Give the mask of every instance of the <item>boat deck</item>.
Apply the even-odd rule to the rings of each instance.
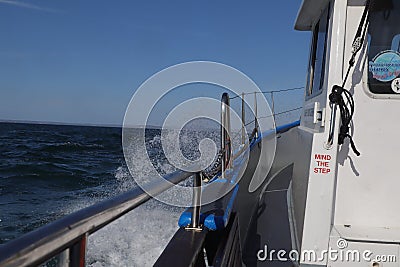
[[[292,249],[290,231],[287,198],[287,192],[292,176],[293,164],[283,170],[270,182],[262,196],[256,216],[251,225],[248,236],[243,255],[243,262],[248,267],[263,266],[291,267],[295,265],[290,261],[280,261],[277,257],[277,253],[280,249],[286,251],[285,257],[288,257],[287,253]],[[260,249],[264,249],[265,244],[267,247],[267,258],[264,262],[257,259],[257,254]],[[268,255],[272,250],[276,251],[271,258]],[[263,257],[265,253],[260,254]]]

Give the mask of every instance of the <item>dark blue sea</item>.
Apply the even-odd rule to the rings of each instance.
[[[0,123],[0,245],[70,213],[133,188],[137,186],[125,163],[121,142],[121,128],[11,123]],[[183,209],[166,205],[155,200],[151,200],[120,219],[89,237],[87,265],[92,266],[151,266],[178,228],[177,221]],[[168,173],[176,169],[167,162],[160,145],[160,129],[147,129],[146,134],[146,146],[154,167],[161,173]],[[192,132],[190,138],[183,136],[179,139],[183,142],[183,155],[193,159],[199,156],[198,143],[202,137],[215,138],[216,133],[202,135],[198,130],[194,136]],[[147,170],[138,168],[135,175],[141,176],[146,175]],[[139,163],[144,155],[135,155]]]

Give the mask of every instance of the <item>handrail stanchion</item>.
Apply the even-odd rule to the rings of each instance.
[[[242,102],[241,106],[242,110],[241,109],[242,129],[241,133],[242,141],[242,145],[245,145],[246,141],[245,134],[245,101],[244,97],[245,99],[245,95],[242,91]]]
[[[85,265],[86,250],[87,238],[87,233],[85,233],[74,245],[73,244],[69,250],[70,252],[69,261],[69,267],[84,267]]]
[[[221,172],[221,177],[225,179],[225,176],[226,168],[229,167],[228,157],[228,153],[230,153],[230,151],[228,151],[228,144],[230,147],[229,133],[230,135],[229,128],[229,120],[228,122],[229,116],[228,117],[229,109],[229,97],[227,93],[223,93],[222,95],[221,102],[221,151],[223,151],[222,163]]]
[[[233,167],[233,161],[231,157],[232,155],[232,149],[231,130],[231,126],[230,107],[230,102],[229,97],[228,97],[226,113],[226,123],[227,127],[226,136],[226,141],[227,141],[226,145],[228,148],[228,152],[226,156],[227,157],[228,165],[227,163],[228,168],[232,169]]]
[[[221,100],[221,150],[223,153],[222,161],[221,176],[223,178],[225,178],[226,170],[226,168],[232,167],[231,156],[231,152],[230,127],[230,102],[228,93],[223,93]]]
[[[69,258],[70,251],[68,247],[67,249],[66,249],[62,252],[60,253],[59,257],[58,266],[61,267],[69,267],[69,262],[70,256]]]
[[[226,158],[225,147],[225,141],[226,143],[225,136],[225,113],[226,107],[223,101],[221,101],[221,148],[220,148],[223,154],[222,159],[221,174],[221,178],[225,178],[225,166],[226,168],[225,162]]]
[[[274,92],[271,92],[271,96],[272,110],[272,115],[275,122],[275,111],[274,96]]]
[[[189,228],[185,228],[188,230],[201,231],[200,222],[199,224],[200,218],[201,197],[201,183],[202,179],[201,174],[202,173],[198,172],[194,175],[193,192],[193,198],[192,202],[193,208],[191,222],[191,224]]]
[[[254,92],[254,105],[255,121],[254,119],[255,123],[255,137],[258,138],[258,118],[257,103],[257,94],[258,93]]]

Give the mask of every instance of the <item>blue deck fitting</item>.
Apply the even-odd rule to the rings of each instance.
[[[204,226],[208,229],[214,231],[216,230],[225,228],[228,223],[231,212],[232,212],[234,201],[236,197],[239,187],[238,183],[234,189],[224,213],[222,216],[214,214],[210,214],[205,218],[204,222]]]
[[[186,227],[190,225],[191,224],[192,212],[188,209],[182,213],[179,219],[178,223],[179,227]],[[204,220],[206,216],[205,214],[201,213],[199,222],[200,224],[204,224]]]

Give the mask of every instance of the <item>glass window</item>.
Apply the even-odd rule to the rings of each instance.
[[[368,80],[369,90],[375,94],[400,94],[400,48],[400,0],[378,0],[380,1],[375,1],[371,8],[369,16],[369,24],[368,33],[370,37],[368,47]]]
[[[329,18],[329,5],[322,15],[319,21],[314,28],[312,40],[312,45],[310,61],[308,69],[307,91],[307,95],[309,98],[314,96],[318,94],[321,90],[324,82],[325,66],[326,57],[327,37],[328,26]]]

